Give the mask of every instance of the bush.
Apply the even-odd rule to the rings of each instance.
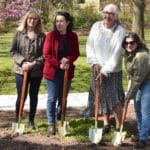
[[[79,8],[77,8],[74,13],[73,16],[75,20],[75,28],[79,29],[84,28],[85,28],[89,29],[92,25],[93,23],[101,19],[101,18],[100,14],[95,12],[93,8],[94,7],[87,7],[83,9]]]

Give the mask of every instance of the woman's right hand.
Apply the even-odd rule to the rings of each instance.
[[[94,64],[92,67],[93,72],[94,76],[97,76],[100,72],[100,65],[98,64]]]
[[[31,62],[24,62],[22,66],[23,71],[28,71],[32,69],[33,67],[33,63]]]
[[[60,67],[60,69],[64,70],[68,70],[70,65],[69,62],[70,61],[66,58],[62,58],[60,62],[61,62]]]

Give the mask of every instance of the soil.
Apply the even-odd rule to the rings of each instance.
[[[31,133],[27,134],[24,134],[20,136],[11,136],[11,125],[13,121],[14,123],[15,117],[15,112],[13,111],[0,111],[0,150],[84,150],[133,150],[133,146],[129,138],[126,139],[122,145],[123,146],[118,147],[114,147],[111,142],[112,141],[106,141],[102,142],[99,144],[95,145],[90,142],[91,141],[87,142],[77,141],[75,139],[67,138],[63,138],[63,139],[58,135],[51,136],[47,136],[39,135]],[[134,132],[135,132],[136,127],[135,120],[135,116],[134,112],[133,105],[129,105],[128,110],[126,121],[131,123],[130,129],[131,127]],[[81,108],[77,109],[73,108],[69,108],[68,110],[67,108],[67,117],[81,117],[79,111],[84,108]],[[36,114],[36,118],[46,118],[45,110],[38,110]],[[150,149],[150,143],[148,140],[148,144],[146,147],[147,150]],[[103,118],[98,118],[101,119]]]

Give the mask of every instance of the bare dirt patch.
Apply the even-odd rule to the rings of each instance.
[[[86,142],[78,141],[75,139],[67,137],[66,138],[62,138],[58,135],[47,137],[49,136],[37,135],[32,133],[26,134],[21,135],[23,136],[18,136],[14,137],[10,136],[11,132],[11,125],[13,121],[14,123],[15,117],[15,112],[13,111],[0,111],[0,150],[84,150],[133,150],[133,147],[131,141],[130,143],[130,139],[126,139],[121,147],[117,148],[113,146],[112,145],[110,141],[105,141],[100,144],[96,145],[93,144],[89,141]],[[130,124],[129,127],[133,128],[133,133],[135,132],[136,128],[135,120],[135,116],[134,112],[133,105],[130,105],[128,109],[128,113],[126,121]],[[67,110],[67,117],[81,117],[78,111],[82,108],[78,109],[71,108]],[[38,110],[36,114],[36,118],[46,118],[46,115],[45,110]],[[147,150],[150,148],[150,144],[148,142]]]

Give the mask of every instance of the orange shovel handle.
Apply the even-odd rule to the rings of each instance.
[[[20,102],[19,111],[19,117],[23,116],[22,115],[24,103],[25,95],[26,88],[27,82],[28,72],[26,71],[24,71],[23,76],[24,76],[23,79],[22,89]]]
[[[62,117],[63,119],[65,115],[66,106],[66,103],[67,99],[66,101],[67,97],[67,89],[68,75],[68,70],[65,70],[64,72],[64,76],[63,89],[62,102],[62,115],[61,113]]]
[[[95,120],[97,123],[98,119],[99,109],[100,95],[100,79],[96,80],[96,86],[95,99]]]
[[[129,101],[127,100],[125,100],[125,102],[122,116],[122,124],[123,124],[126,118],[126,117],[128,106]]]

